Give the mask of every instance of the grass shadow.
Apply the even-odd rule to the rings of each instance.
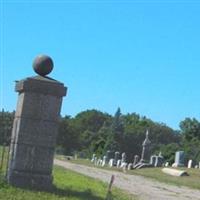
[[[109,190],[106,196],[105,200],[114,200],[114,199],[112,194]]]
[[[82,200],[107,200],[107,199],[94,195],[90,189],[88,189],[84,191],[78,191],[67,188],[66,189],[62,189],[55,186],[54,186],[52,190],[51,191],[47,191],[49,192],[56,195],[63,197],[77,197],[81,199]]]
[[[20,188],[22,187],[17,187],[15,188],[22,189],[25,191],[40,192],[44,192],[56,195],[60,197],[76,197],[80,199],[81,200],[107,200],[107,197],[106,199],[95,195],[95,193],[94,195],[90,189],[88,189],[84,191],[77,191],[70,188],[64,188],[66,189],[60,188],[56,187],[58,186],[53,185],[52,189],[44,190],[36,188],[30,188],[26,187]],[[3,173],[0,173],[0,188],[4,188],[15,187],[8,184]]]
[[[51,189],[45,190],[36,188],[20,187],[13,186],[9,185],[6,181],[1,179],[0,182],[0,188],[9,188],[10,186],[13,187],[24,190],[24,191],[39,192],[43,192],[55,195],[59,197],[75,197],[81,200],[107,200],[107,197],[106,199],[95,195],[95,193],[94,195],[90,189],[88,189],[84,191],[77,191],[70,188],[64,188],[66,189],[59,188],[55,186],[54,185]]]

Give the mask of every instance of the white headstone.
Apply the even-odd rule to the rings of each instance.
[[[166,162],[165,165],[165,167],[168,167],[169,166],[169,162]]]
[[[104,167],[106,163],[106,156],[103,156],[102,166]]]
[[[192,168],[192,160],[189,160],[188,163],[188,168]]]
[[[114,165],[114,159],[110,159],[109,162],[109,167],[113,167]]]
[[[131,170],[133,168],[133,164],[131,163],[129,163],[128,166],[128,170]]]
[[[117,162],[117,168],[120,168],[121,164],[121,160],[119,159]]]
[[[94,157],[95,159],[96,154],[93,154],[92,157],[91,162],[94,162]]]

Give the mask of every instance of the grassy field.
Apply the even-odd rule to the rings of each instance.
[[[112,188],[112,192],[107,195],[108,184],[102,182],[82,175],[60,167],[54,167],[53,174],[54,180],[54,184],[55,188],[51,192],[47,192],[28,190],[13,187],[7,184],[4,179],[5,173],[5,166],[6,162],[5,160],[3,170],[0,171],[0,200],[136,200],[137,198],[122,191],[116,188]],[[1,150],[0,153],[1,156]]]
[[[26,190],[21,189],[9,186],[3,181],[1,175],[0,184],[0,199],[3,200],[59,200],[109,200],[135,200],[136,198],[124,193],[120,189],[113,188],[112,193],[107,196],[107,191],[108,185],[102,182],[93,179],[68,170],[66,170],[60,167],[55,167],[53,172],[54,176],[54,185],[56,186],[54,190],[50,192],[46,192]]]
[[[185,186],[196,189],[200,189],[200,169],[196,169],[180,168],[182,170],[186,171],[189,175],[190,176],[176,177],[169,175],[166,174],[161,171],[162,168],[145,168],[143,169],[139,169],[127,171],[126,173],[135,175],[139,175],[156,180],[162,182],[179,186]],[[89,160],[83,159],[79,159],[77,160],[71,160],[71,162],[85,165],[95,167],[93,163],[92,164]],[[104,169],[111,170],[122,171],[121,169],[113,168],[112,169],[108,167],[103,167]]]

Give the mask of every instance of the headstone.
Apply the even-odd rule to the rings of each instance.
[[[102,166],[105,166],[106,164],[107,157],[105,156],[103,156]]]
[[[110,159],[109,162],[109,167],[113,167],[114,165],[114,159]]]
[[[114,166],[118,165],[117,164],[117,160],[118,161],[120,157],[120,153],[117,151],[116,153],[115,151],[114,160]]]
[[[135,166],[139,161],[139,156],[137,155],[135,155],[134,158],[133,166]]]
[[[168,167],[169,166],[169,162],[166,162],[165,165],[165,167]]]
[[[17,107],[14,120],[11,140],[10,153],[10,159],[8,167],[7,179],[8,183],[15,186],[24,188],[25,187],[39,189],[50,189],[52,186],[52,172],[54,152],[59,119],[62,101],[62,97],[66,95],[66,87],[60,82],[46,76],[53,68],[53,62],[51,58],[47,56],[38,56],[33,63],[33,68],[38,74],[37,76],[24,79],[16,82],[15,91],[19,93]]]
[[[156,157],[156,155],[152,155],[150,158],[150,164],[153,166],[155,166],[156,160],[157,155]]]
[[[96,155],[94,158],[94,165],[98,165],[97,164],[98,159]]]
[[[99,158],[97,161],[97,166],[102,166],[102,164],[103,160]]]
[[[164,162],[164,158],[161,156],[156,156],[156,160],[154,166],[157,167],[162,167],[162,166]]]
[[[121,164],[121,160],[119,159],[117,162],[117,168],[120,168]]]
[[[200,161],[199,163],[199,170],[200,168]]]
[[[168,168],[163,168],[162,171],[167,174],[174,176],[179,176],[177,177],[182,176],[188,176],[188,173],[186,171],[174,169]]]
[[[151,143],[148,136],[149,136],[149,132],[147,129],[146,133],[146,137],[142,145],[143,147],[142,151],[141,158],[140,162],[143,163],[149,163],[150,155],[150,145]]]
[[[120,169],[121,168],[124,170],[126,170],[128,164],[125,162],[121,163]]]
[[[122,157],[121,161],[122,163],[126,162],[126,153],[124,152],[122,153]]]
[[[78,155],[76,153],[74,156],[75,161],[76,160],[78,159]]]
[[[106,164],[108,164],[110,159],[112,158],[112,153],[109,149],[106,153]]]
[[[128,165],[128,170],[129,170],[133,169],[133,165],[134,164],[130,163]]]
[[[93,154],[92,157],[91,162],[93,163],[96,156],[96,154]]]
[[[188,168],[192,168],[192,160],[189,160],[188,163]]]
[[[198,169],[198,165],[195,165],[195,169]]]
[[[175,154],[175,161],[172,166],[173,167],[183,167],[184,165],[184,160],[185,156],[184,151],[177,151]]]

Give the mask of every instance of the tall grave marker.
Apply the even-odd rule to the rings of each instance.
[[[16,82],[15,91],[19,93],[17,107],[15,115],[11,139],[10,158],[8,169],[7,178],[9,184],[20,187],[36,188],[41,189],[50,189],[52,186],[52,171],[54,150],[56,139],[62,101],[62,97],[66,95],[67,88],[60,82],[46,76],[53,70],[53,62],[51,58],[43,55],[44,56],[38,56],[34,61],[33,66],[34,70],[38,75],[34,77],[30,77],[20,81]]]

